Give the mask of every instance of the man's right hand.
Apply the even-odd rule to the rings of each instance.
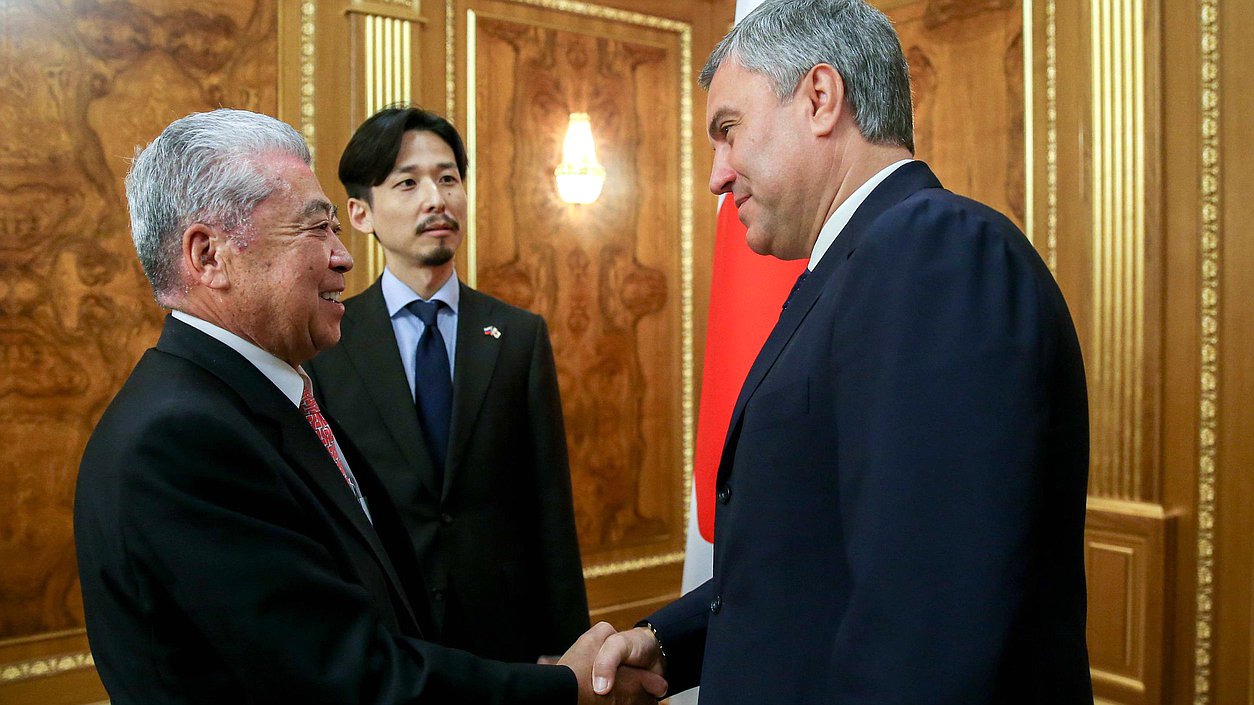
[[[660,678],[663,674],[662,654],[653,631],[644,627],[637,627],[629,630],[612,634],[605,638],[593,664],[592,675],[594,691],[599,694],[609,693],[621,679],[623,671],[641,671],[655,675]],[[654,694],[659,697],[665,694],[664,690]]]
[[[600,622],[579,638],[562,657],[558,663],[573,669],[579,685],[579,705],[651,705],[666,693],[667,685],[659,664],[656,670],[640,668],[621,658],[613,659],[620,647],[612,644],[608,652],[606,646],[612,639],[616,645],[619,637],[630,632],[617,634],[612,626],[605,622]],[[656,647],[656,641],[646,628],[645,632]],[[601,687],[594,691],[593,683]]]

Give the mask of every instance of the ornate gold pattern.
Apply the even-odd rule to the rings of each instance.
[[[466,45],[467,81],[466,100],[467,106],[465,119],[468,155],[477,155],[477,107],[476,103],[477,91],[476,78],[477,74],[476,61],[476,16],[473,10],[468,10],[466,20]],[[473,288],[478,285],[477,228],[478,179],[471,177],[466,186],[468,203],[467,226],[467,256],[468,284]]]
[[[315,128],[315,82],[316,56],[315,52],[316,18],[316,4],[314,0],[306,0],[301,3],[300,37],[300,130],[306,141],[311,155],[316,161]]]
[[[684,529],[686,536],[689,500],[692,490],[692,471],[695,448],[695,415],[693,329],[693,249],[694,215],[692,156],[692,29],[690,24],[677,20],[570,0],[513,0],[519,4],[586,16],[676,33],[679,41],[680,55],[679,67],[681,144],[680,183],[681,332],[683,445]],[[682,562],[683,551],[585,567],[585,578],[592,578]],[[446,80],[447,112],[452,117],[456,106],[455,28],[456,18],[456,0],[446,0]],[[468,85],[467,135],[469,152],[473,156],[474,133],[472,116],[474,87],[473,80],[474,65],[473,12],[468,10],[467,49]],[[468,238],[468,262],[475,262],[473,227]],[[473,286],[475,268],[471,265],[470,280]]]
[[[77,652],[50,657],[23,661],[0,665],[0,683],[12,683],[31,679],[56,675],[95,667],[94,660],[90,652]]]
[[[1094,413],[1092,493],[1102,496],[1132,500],[1141,498],[1141,474],[1137,470],[1142,444],[1142,376],[1144,310],[1145,172],[1143,0],[1096,0],[1092,3],[1093,141],[1092,159],[1094,322],[1092,342]]]
[[[1024,192],[1025,196],[1024,219],[1024,232],[1030,242],[1036,244],[1035,171],[1035,120],[1034,41],[1033,4],[1031,0],[1025,0],[1022,4],[1022,27],[1023,69],[1022,77],[1024,88],[1023,92],[1024,108],[1023,117],[1024,143]]]
[[[614,574],[641,570],[651,568],[682,563],[685,557],[685,553],[682,551],[646,557],[618,562],[589,566],[584,569],[584,579],[590,579],[598,578]]]
[[[1055,0],[1049,0],[1046,4],[1046,71],[1045,75],[1046,117],[1046,140],[1047,236],[1046,240],[1047,262],[1051,272],[1057,275],[1058,180],[1057,77],[1057,33]],[[1029,56],[1028,66],[1032,63]]]
[[[1222,233],[1219,218],[1220,199],[1219,190],[1221,146],[1219,139],[1219,0],[1200,0],[1201,82],[1201,165],[1200,184],[1201,206],[1201,310],[1198,496],[1197,519],[1197,573],[1195,635],[1194,705],[1209,705],[1210,699],[1213,612],[1214,540],[1218,398],[1219,300],[1220,241]]]
[[[455,41],[456,17],[455,0],[446,0],[445,11],[445,72],[446,84],[445,88],[446,102],[445,116],[451,121],[455,121],[456,95]]]

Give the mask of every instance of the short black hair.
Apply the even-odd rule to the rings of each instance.
[[[341,157],[337,174],[349,196],[371,203],[371,189],[383,182],[392,171],[399,153],[404,134],[410,130],[429,131],[441,138],[452,149],[460,176],[464,181],[468,165],[468,159],[463,142],[455,127],[441,115],[415,106],[387,106],[365,120],[350,139]]]

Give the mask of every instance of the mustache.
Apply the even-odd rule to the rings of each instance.
[[[460,223],[454,218],[447,215],[433,215],[425,218],[418,223],[415,230],[420,233],[428,230],[442,228],[456,231],[460,231]]]

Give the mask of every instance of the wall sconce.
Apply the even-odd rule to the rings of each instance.
[[[563,159],[555,171],[558,192],[561,199],[567,203],[582,204],[589,204],[597,200],[603,188],[606,172],[602,165],[597,161],[588,113],[571,113],[563,148]]]

